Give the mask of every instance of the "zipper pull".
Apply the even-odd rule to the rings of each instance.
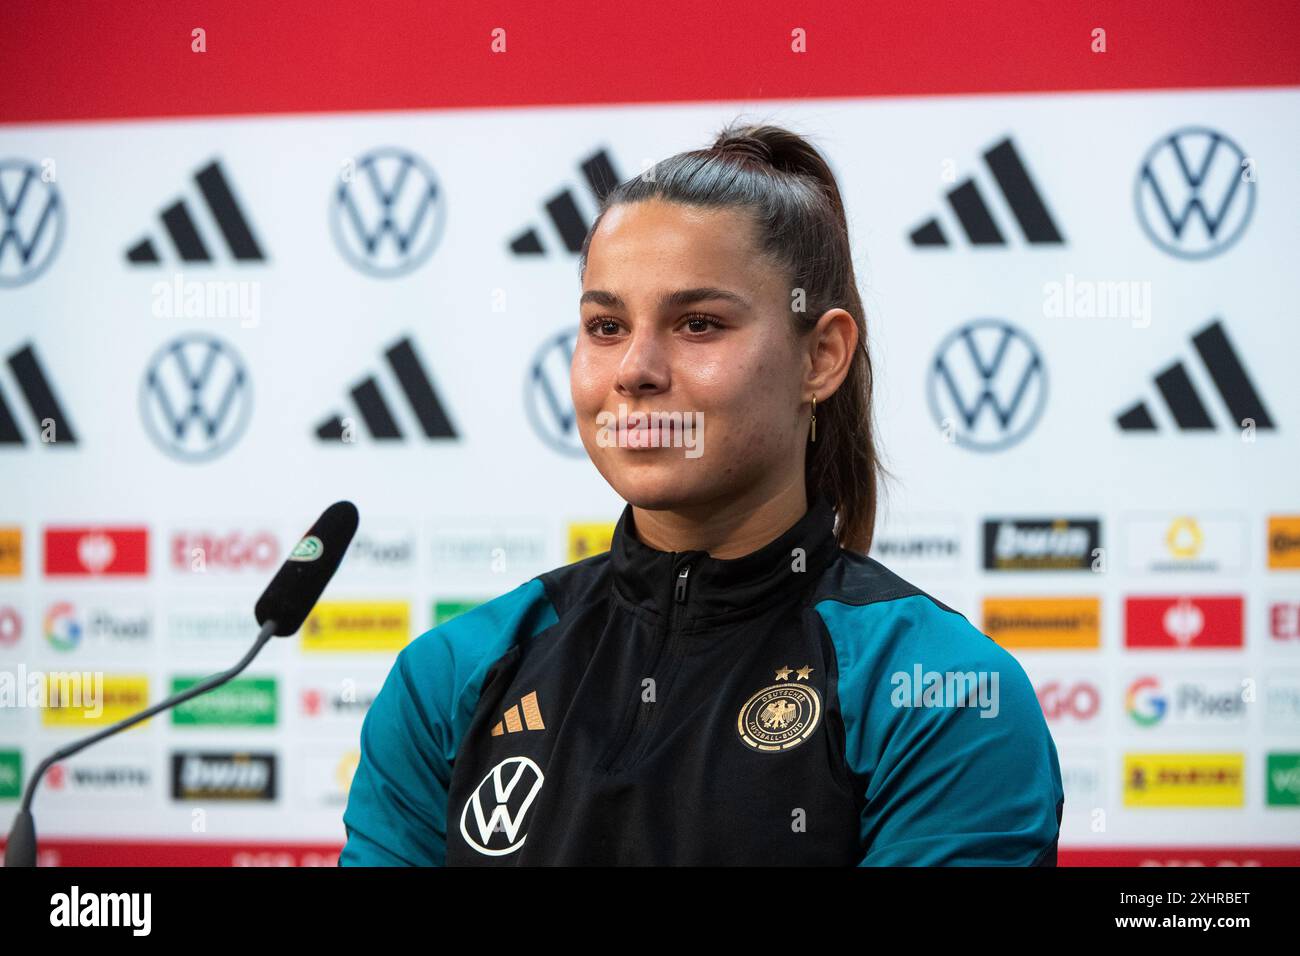
[[[688,575],[690,568],[690,564],[684,566],[678,575],[675,587],[675,601],[680,604],[685,602]]]

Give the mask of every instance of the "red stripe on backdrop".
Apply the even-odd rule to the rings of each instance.
[[[126,841],[99,839],[39,839],[37,866],[109,867],[124,866],[193,866],[216,867],[239,866],[336,866],[343,844],[328,843],[210,842],[188,841]],[[0,840],[0,853],[5,841]]]
[[[1233,846],[1215,847],[1175,845],[1171,846],[1119,847],[1088,849],[1059,849],[1057,865],[1075,867],[1132,867],[1155,866],[1182,867],[1231,867],[1238,866],[1291,867],[1300,866],[1300,846]]]
[[[800,5],[786,0],[667,0],[633,4],[569,0],[375,0],[209,0],[135,0],[127,3],[105,0],[7,0],[0,37],[0,123],[231,114],[791,98],[1300,85],[1300,5],[1293,0],[1254,0],[1230,3],[1112,0],[929,0],[925,3],[819,0]],[[191,53],[191,30],[206,30],[207,53]],[[1093,28],[1106,30],[1106,53],[1091,52]],[[793,53],[791,33],[806,30],[807,53]],[[492,32],[505,30],[506,53],[492,53]]]
[[[39,842],[41,866],[335,866],[343,845],[327,843],[132,841],[60,839],[44,839]],[[1210,847],[1172,846],[1164,847],[1120,847],[1089,849],[1059,849],[1058,866],[1188,866],[1203,867],[1226,866],[1300,866],[1300,846],[1242,846]],[[0,838],[0,856],[5,842]]]

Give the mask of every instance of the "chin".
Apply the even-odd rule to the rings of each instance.
[[[652,462],[647,461],[624,461],[599,470],[620,498],[633,506],[647,510],[672,510],[706,501],[717,495],[709,482],[700,480],[702,476],[693,461]]]

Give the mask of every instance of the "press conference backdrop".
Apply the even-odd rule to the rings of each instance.
[[[320,507],[342,497],[358,503],[362,526],[339,575],[299,636],[274,642],[239,680],[54,767],[34,803],[46,862],[335,862],[363,718],[398,651],[421,632],[550,568],[604,549],[622,505],[582,452],[566,377],[577,326],[577,252],[601,194],[660,158],[699,146],[739,114],[808,133],[828,155],[845,194],[875,368],[881,444],[892,472],[873,554],[957,610],[1015,654],[1033,680],[1059,751],[1066,792],[1061,861],[1271,863],[1300,861],[1300,315],[1299,89],[1264,88],[336,113],[8,125],[0,152],[0,662],[0,825],[8,829],[26,776],[48,751],[235,662],[254,636],[253,599]],[[77,675],[102,675],[103,713],[90,718],[69,698]]]

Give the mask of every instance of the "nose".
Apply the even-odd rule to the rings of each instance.
[[[616,379],[616,389],[622,394],[629,397],[666,390],[671,380],[667,352],[660,341],[656,330],[643,327],[632,334],[620,362]]]

